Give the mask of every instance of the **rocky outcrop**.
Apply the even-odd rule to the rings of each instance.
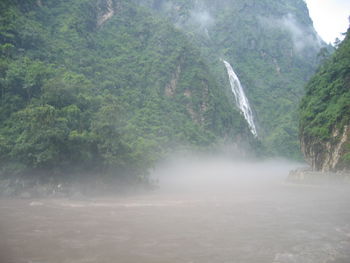
[[[336,50],[319,69],[311,79],[305,88],[305,95],[301,101],[299,112],[300,122],[299,129],[300,133],[301,149],[310,165],[314,171],[329,172],[350,171],[350,86],[350,74],[349,70],[350,60],[350,27],[345,38],[339,45]]]
[[[301,145],[301,149],[307,161],[310,165],[314,171],[319,171],[324,172],[345,170],[349,169],[343,161],[343,157],[347,152],[347,146],[350,142],[350,125],[345,125],[342,129],[337,127],[333,129],[331,136],[327,141],[322,141],[316,138],[309,138],[302,135],[300,139]]]
[[[41,0],[37,0],[36,2],[37,6],[42,7],[43,5],[42,6],[42,1]]]
[[[165,95],[169,97],[173,96],[175,93],[177,86],[178,81],[181,73],[181,67],[182,66],[178,65],[176,70],[173,75],[170,81],[166,86],[165,89]]]
[[[105,9],[102,11],[99,7],[100,14],[97,20],[97,26],[99,27],[101,26],[109,19],[114,15],[113,2],[112,0],[106,0],[104,4],[105,5],[103,9]]]

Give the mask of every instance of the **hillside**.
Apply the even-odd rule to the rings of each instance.
[[[299,157],[296,108],[303,93],[302,88],[316,68],[318,51],[323,44],[313,29],[305,3],[301,0],[255,0],[195,1],[173,0],[132,0],[128,1],[106,0],[40,0],[20,1],[2,0],[0,4],[0,171],[3,176],[24,175],[60,176],[95,174],[122,177],[126,175],[128,180],[145,180],[148,172],[159,159],[176,150],[212,150],[223,145],[243,155],[248,151],[269,156]],[[249,117],[256,127],[257,137],[235,104],[234,89],[229,85],[241,81],[246,97],[242,106],[250,104]]]
[[[109,174],[120,176],[127,174],[132,180],[143,176],[156,160],[171,150],[182,148],[206,148],[223,141],[247,143],[254,141],[244,120],[221,91],[216,79],[196,48],[171,24],[132,3],[115,1],[80,0],[76,1],[9,1],[0,2],[0,44],[1,49],[0,70],[1,105],[0,110],[0,162],[2,175],[28,174],[57,176],[75,174]]]
[[[300,158],[298,139],[298,119],[297,110],[299,102],[304,93],[303,88],[316,69],[319,62],[317,55],[321,47],[325,47],[324,43],[319,37],[313,28],[306,4],[303,0],[235,0],[213,1],[203,0],[193,1],[171,0],[133,0],[168,19],[179,29],[184,32],[194,45],[200,49],[201,53],[216,74],[215,75],[228,96],[232,96],[228,77],[222,59],[229,61],[240,79],[252,107],[258,130],[259,139],[263,142],[266,155],[274,155],[292,158]]]
[[[303,153],[314,170],[324,172],[329,171],[350,170],[350,30],[348,30],[345,38],[331,57],[326,60],[309,82],[306,88],[306,94],[303,99],[300,106],[300,139]]]

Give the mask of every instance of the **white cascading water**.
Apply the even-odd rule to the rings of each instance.
[[[245,94],[242,86],[239,80],[232,67],[227,61],[223,60],[222,60],[227,70],[232,91],[235,97],[237,107],[238,107],[243,114],[249,126],[251,132],[256,138],[257,136],[257,132],[253,117],[252,111],[249,104],[248,100]]]

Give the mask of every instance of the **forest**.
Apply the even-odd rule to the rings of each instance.
[[[334,54],[323,61],[317,72],[311,79],[306,86],[306,93],[300,105],[300,129],[299,131],[301,140],[305,146],[303,149],[307,157],[312,159],[316,158],[320,160],[313,161],[315,168],[320,170],[326,161],[327,156],[333,156],[334,161],[329,165],[331,170],[349,170],[350,166],[350,131],[348,130],[350,123],[350,29],[348,29],[344,40],[338,44],[337,48]],[[314,158],[310,156],[314,153]]]
[[[298,104],[304,93],[303,88],[321,61],[318,55],[321,48],[331,54],[334,49],[322,42],[313,28],[305,3],[299,0],[279,1],[274,0],[250,1],[227,0],[216,4],[209,1],[123,1],[102,0],[38,1],[3,0],[0,5],[0,173],[2,177],[24,176],[55,177],[59,178],[92,175],[123,178],[127,181],[147,181],[147,175],[158,161],[175,152],[198,151],[212,152],[225,150],[239,155],[263,158],[275,156],[301,160],[298,139]],[[257,124],[258,138],[252,135],[244,118],[236,106],[222,59],[230,61],[239,76],[251,103]]]
[[[224,94],[219,89],[215,79],[195,48],[184,35],[170,24],[154,16],[139,6],[126,2],[117,6],[119,13],[104,25],[97,25],[97,20],[104,7],[96,8],[96,1],[47,1],[43,4],[35,1],[2,1],[0,25],[1,63],[0,152],[1,174],[5,176],[18,175],[66,176],[84,174],[98,174],[121,177],[127,175],[127,180],[143,180],[155,161],[168,152],[187,148],[204,149],[220,142],[226,135],[230,141],[237,136],[248,142],[255,140],[249,134],[246,123]]]

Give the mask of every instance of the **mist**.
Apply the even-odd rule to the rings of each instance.
[[[287,14],[281,18],[274,18],[260,17],[260,21],[263,25],[268,27],[287,31],[291,36],[293,43],[294,48],[297,53],[301,53],[303,51],[307,48],[321,49],[322,41],[320,38],[315,32],[313,28],[306,28],[298,22],[295,16],[291,14]]]
[[[195,10],[191,11],[190,19],[190,23],[198,24],[199,26],[203,28],[207,28],[213,25],[214,23],[214,19],[207,10]]]
[[[177,156],[169,159],[159,164],[151,176],[159,183],[159,191],[163,193],[166,192],[191,193],[222,193],[226,192],[230,193],[234,190],[242,189],[242,187],[251,188],[267,187],[278,184],[284,184],[289,172],[289,171],[296,168],[305,166],[306,164],[288,161],[283,159],[272,159],[264,161],[260,161],[244,159],[232,159],[232,157],[224,156],[194,155],[190,156],[186,155],[186,157]]]
[[[0,263],[286,263],[311,263],[350,262],[350,187],[346,184],[308,182],[297,172],[291,173],[297,179],[289,181],[290,171],[307,165],[283,159],[261,159],[272,154],[298,157],[297,118],[294,113],[303,94],[302,87],[317,69],[316,53],[320,45],[303,1],[239,1],[235,0],[203,1],[143,0],[1,1],[0,58],[1,63],[0,96]],[[235,62],[245,84],[250,87],[251,108],[241,86],[237,84],[238,92],[228,84],[239,81],[229,63],[219,57]],[[322,100],[322,108],[332,109],[329,116],[336,116],[347,104],[327,105]],[[334,65],[334,76],[348,68],[340,59],[340,67]],[[232,96],[239,94],[243,98],[237,110]],[[325,155],[316,149],[308,152],[312,157]],[[330,87],[335,92],[341,89],[337,79]],[[254,115],[261,131],[258,138],[253,119]],[[324,75],[319,82],[323,84],[334,78]],[[325,138],[322,126],[303,130],[320,131]],[[339,156],[343,151],[337,144],[333,147]],[[323,97],[317,95],[309,99],[312,103]],[[194,150],[211,149],[211,154]],[[332,133],[341,137],[341,129]],[[311,86],[307,90],[322,90]],[[311,116],[309,110],[302,116]],[[169,156],[171,150],[178,153]],[[348,129],[343,130],[345,139]]]
[[[175,27],[181,30],[185,30],[189,27],[197,33],[199,34],[203,34],[207,37],[210,38],[209,34],[209,30],[215,25],[215,21],[214,17],[211,13],[209,8],[202,2],[195,1],[197,2],[190,3],[193,5],[190,11],[184,15],[178,15],[173,22]],[[165,1],[160,4],[159,9],[166,13],[178,12],[182,9],[180,4],[175,4],[170,1]]]
[[[210,156],[185,154],[173,156],[157,165],[150,177],[158,185],[154,190],[135,194],[78,199],[74,198],[0,200],[0,232],[2,239],[0,243],[0,262],[68,262],[153,262],[206,262],[289,263],[350,262],[350,193],[349,186],[293,184],[286,181],[289,171],[306,164],[280,160],[269,160],[263,161],[236,159],[226,156]]]

